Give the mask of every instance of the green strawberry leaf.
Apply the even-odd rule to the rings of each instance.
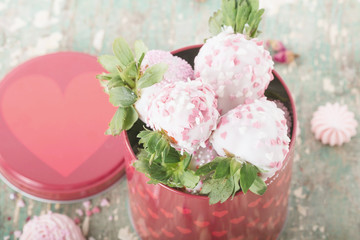
[[[140,59],[144,57],[141,56],[145,55],[148,51],[148,48],[146,46],[143,41],[139,40],[136,40],[134,44],[135,58],[138,63],[139,61],[141,66],[141,64]]]
[[[183,168],[184,170],[187,169],[191,161],[192,157],[192,155],[188,154],[185,152],[184,151],[183,166],[184,164]]]
[[[137,98],[136,94],[130,89],[128,87],[122,86],[120,87],[111,88],[109,91],[109,99],[110,103],[116,107],[120,106],[121,107],[128,107],[132,105],[136,102]]]
[[[103,55],[99,57],[98,56],[98,61],[108,72],[113,73],[117,73],[117,66],[121,65],[121,64],[118,58],[114,56],[110,55]]]
[[[200,179],[200,177],[195,175],[193,172],[189,170],[190,171],[184,171],[184,172],[181,176],[181,183],[187,188],[188,188],[192,189],[196,187]]]
[[[106,132],[106,134],[116,136],[114,135],[119,135],[123,130],[127,130],[130,129],[137,120],[138,119],[138,115],[134,107],[130,105],[130,107],[123,108],[125,107],[119,107],[112,119],[109,125],[109,128]]]
[[[240,190],[240,169],[239,169],[232,175],[234,184],[234,190],[232,194],[232,198],[234,197],[236,193]]]
[[[258,195],[262,195],[266,192],[267,188],[267,186],[265,182],[258,176],[255,179],[255,180],[251,186],[249,190],[254,193]]]
[[[128,44],[123,38],[120,37],[116,39],[115,40],[113,44],[113,51],[116,57],[119,61],[121,68],[126,68],[133,60],[134,62],[134,56]]]
[[[232,26],[234,30],[235,29],[237,9],[237,4],[236,0],[222,0],[222,4],[221,6],[223,18],[223,24],[226,26]]]
[[[99,80],[111,80],[113,76],[112,75],[111,73],[104,73],[96,75],[96,78]]]
[[[209,29],[210,33],[214,36],[220,33],[221,32],[223,16],[222,17],[222,12],[223,11],[219,10],[218,11],[214,13],[212,17],[210,17],[209,22]]]
[[[246,194],[248,190],[254,182],[257,176],[258,170],[255,166],[248,163],[244,163],[240,171],[240,183],[242,191]]]
[[[164,75],[168,68],[168,65],[164,63],[158,63],[146,69],[144,75],[138,80],[137,84],[137,88],[140,89],[152,86],[152,85],[162,81]]]
[[[232,159],[225,159],[221,161],[220,161],[216,168],[215,172],[213,176],[214,179],[220,178],[224,178],[228,176],[230,173],[230,160]]]

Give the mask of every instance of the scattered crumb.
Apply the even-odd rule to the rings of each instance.
[[[307,214],[307,208],[303,206],[299,205],[297,207],[298,211],[301,215],[306,216]]]
[[[91,202],[90,201],[86,201],[82,203],[84,204],[82,205],[86,208],[84,209],[90,209],[91,205]]]
[[[23,200],[22,199],[18,199],[17,204],[18,207],[21,208],[25,207],[25,204]]]
[[[104,197],[101,201],[100,206],[102,207],[106,207],[110,206],[110,205],[109,201],[105,198]]]
[[[112,221],[113,220],[113,216],[111,215],[108,217],[108,221]]]
[[[97,240],[95,238],[91,237],[89,237],[88,240]]]
[[[100,213],[100,208],[96,206],[96,207],[93,208],[92,211],[93,214]]]
[[[9,196],[9,197],[11,200],[15,200],[17,196],[15,193],[11,193]]]
[[[80,209],[76,209],[75,211],[77,215],[81,217],[82,216],[84,215],[83,211]]]
[[[303,193],[303,189],[304,188],[301,187],[297,188],[295,191],[294,189],[294,194],[297,198],[304,199],[305,199],[306,195],[306,194]]]
[[[118,237],[121,240],[138,240],[137,236],[134,233],[130,232],[129,227],[129,226],[122,228],[119,230]]]

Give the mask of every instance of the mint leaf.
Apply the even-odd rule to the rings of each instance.
[[[127,66],[133,61],[134,61],[134,57],[132,52],[128,44],[123,38],[120,37],[116,39],[115,40],[113,44],[113,51],[117,59],[119,60],[121,68],[123,68],[123,69]]]
[[[130,105],[130,107],[123,108],[125,107],[119,107],[116,112],[111,121],[109,125],[109,129],[105,132],[107,134],[114,135],[112,136],[118,135],[124,130],[126,130],[130,129],[137,120],[138,119],[138,115],[134,107]]]
[[[190,171],[185,171],[182,175],[180,181],[181,179],[182,184],[186,187],[191,189],[195,188],[198,183],[200,179],[200,177],[195,175],[192,171],[188,170]]]
[[[116,107],[120,106],[121,107],[128,107],[132,105],[136,102],[137,98],[136,94],[130,89],[128,87],[122,86],[120,87],[116,87],[109,90],[109,94],[110,98],[109,99],[110,103]]]
[[[146,69],[146,70],[143,76],[138,80],[137,84],[137,88],[140,89],[152,86],[152,85],[162,81],[164,75],[168,68],[167,64],[163,63],[158,63]]]
[[[220,161],[216,168],[213,178],[215,179],[218,178],[223,178],[227,177],[230,173],[230,159],[225,159],[221,161]]]
[[[210,17],[209,22],[209,29],[210,33],[214,36],[219,34],[221,32],[222,24],[222,18],[223,20],[222,12],[223,11],[219,10],[218,11],[214,13],[212,17]]]
[[[135,56],[137,62],[140,62],[140,60],[143,54],[145,55],[147,53],[148,49],[144,43],[144,42],[140,40],[136,40],[134,44]]]
[[[258,195],[262,195],[266,192],[267,188],[267,186],[265,182],[258,176],[255,179],[255,180],[251,186],[249,190],[254,193]]]
[[[248,163],[244,163],[240,171],[240,183],[242,191],[246,194],[248,190],[254,182],[257,176],[258,171],[256,167],[255,166]]]
[[[116,70],[118,65],[121,65],[119,59],[117,57],[110,55],[103,55],[99,57],[98,56],[98,61],[108,72],[112,73],[116,73],[118,71]]]

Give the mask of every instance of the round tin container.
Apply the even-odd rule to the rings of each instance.
[[[31,198],[43,201],[58,202],[70,202],[91,197],[107,189],[120,179],[124,172],[124,150],[118,147],[121,137],[104,136],[104,132],[115,111],[108,101],[108,97],[101,88],[95,76],[105,71],[97,61],[96,57],[81,53],[71,52],[61,52],[35,58],[19,66],[10,72],[0,83],[0,177],[13,188]]]
[[[287,155],[282,168],[272,178],[267,180],[268,189],[262,197],[249,192],[245,195],[241,192],[237,193],[233,200],[227,200],[226,202],[209,205],[209,200],[207,196],[199,196],[181,192],[161,184],[155,185],[147,184],[148,180],[145,175],[136,171],[132,166],[132,162],[136,160],[136,156],[133,151],[136,144],[136,131],[128,131],[129,138],[121,142],[121,148],[127,149],[126,166],[129,194],[130,210],[135,228],[143,240],[152,239],[224,239],[237,240],[244,239],[275,240],[279,235],[286,220],[290,182],[292,173],[292,167],[296,132],[296,114],[294,102],[288,89],[284,82],[278,74],[274,72],[275,79],[271,83],[265,95],[275,96],[285,104],[291,113],[293,124],[291,135],[290,151]],[[174,51],[173,54],[185,59],[192,65],[201,45],[196,45]]]

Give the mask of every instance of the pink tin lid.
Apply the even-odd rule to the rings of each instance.
[[[97,61],[96,57],[81,53],[71,52],[61,52],[35,58],[19,66],[10,72],[0,83],[0,175],[9,185],[31,197],[42,200],[62,202],[80,200],[97,194],[107,189],[121,178],[124,172],[124,152],[119,146],[120,137],[111,137],[104,134],[110,120],[116,109],[109,104],[108,97],[103,91],[95,76],[105,71]]]

